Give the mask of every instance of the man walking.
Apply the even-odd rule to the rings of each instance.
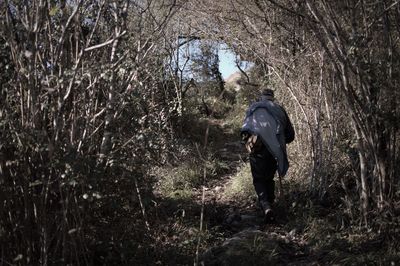
[[[250,163],[254,187],[258,197],[259,202],[262,208],[266,222],[271,222],[274,218],[273,212],[271,206],[275,199],[275,183],[273,179],[276,171],[278,170],[278,174],[282,177],[286,175],[289,165],[286,150],[286,144],[294,141],[295,133],[292,124],[284,108],[274,101],[274,93],[271,89],[267,89],[262,92],[261,99],[250,106],[246,113],[246,117],[241,130],[242,139],[245,143],[247,149],[250,153]]]

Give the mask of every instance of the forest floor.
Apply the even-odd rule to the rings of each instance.
[[[204,133],[209,126],[208,151],[224,165],[224,170],[211,178],[207,177],[194,187],[189,197],[164,197],[159,194],[157,209],[154,219],[159,224],[155,233],[154,251],[157,255],[155,264],[164,265],[310,265],[363,265],[367,264],[380,265],[400,265],[399,246],[398,240],[381,230],[370,230],[356,225],[348,219],[342,204],[335,202],[318,203],[312,199],[306,189],[302,188],[301,183],[293,180],[284,180],[284,195],[279,195],[279,182],[276,187],[277,200],[274,206],[275,220],[274,224],[265,224],[261,211],[257,206],[254,194],[246,198],[227,195],[239,171],[248,165],[247,155],[240,142],[238,133],[221,119],[205,119],[203,126]],[[251,180],[247,180],[247,186],[251,185]],[[251,179],[250,172],[246,176]]]

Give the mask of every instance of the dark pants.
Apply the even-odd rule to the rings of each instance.
[[[268,201],[269,203],[273,203],[275,198],[274,189],[275,191],[275,183],[273,179],[277,168],[277,164],[275,159],[265,147],[260,151],[250,155],[250,163],[253,180],[254,187],[258,197],[259,201]]]

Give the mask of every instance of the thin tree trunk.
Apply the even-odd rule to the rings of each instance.
[[[358,130],[356,130],[358,139],[358,151],[360,167],[360,174],[361,188],[360,192],[361,208],[362,214],[364,221],[365,225],[368,225],[368,221],[369,201],[370,196],[369,192],[370,190],[369,185],[367,179],[367,172],[368,174],[367,165],[367,161],[365,155],[365,150],[361,135]]]
[[[114,129],[115,112],[116,112],[115,108],[116,82],[115,78],[116,72],[115,74],[116,69],[112,69],[110,81],[110,86],[106,106],[106,114],[105,118],[104,131],[102,141],[100,147],[100,161],[104,163],[104,159],[108,156],[112,149],[112,140]],[[124,6],[122,11],[119,15],[117,12],[117,6],[113,7],[116,9],[113,13],[115,23],[118,23],[119,16],[122,15],[123,19],[122,25],[116,26],[114,32],[115,36],[113,42],[111,50],[110,61],[110,67],[114,68],[114,64],[117,60],[116,56],[116,52],[119,44],[119,38],[122,34],[122,28],[125,28],[127,11],[128,5],[128,0]]]

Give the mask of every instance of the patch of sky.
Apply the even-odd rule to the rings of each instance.
[[[239,71],[239,69],[237,66],[237,61],[243,70],[248,70],[252,66],[252,62],[241,61],[239,56],[234,53],[225,43],[220,43],[216,46],[217,50],[219,59],[219,69],[222,75],[223,79],[227,79],[232,74]],[[191,67],[196,53],[199,53],[199,48],[203,40],[194,40],[188,41],[185,39],[181,39],[180,44],[184,43],[184,45],[181,45],[178,52],[179,63],[176,64],[176,57],[173,59],[175,66],[179,64],[180,73],[182,73],[185,78],[194,78]]]
[[[250,62],[245,61],[241,61],[237,55],[225,44],[221,44],[219,45],[218,54],[220,63],[219,64],[219,69],[221,73],[223,78],[226,79],[232,74],[240,70],[237,66],[237,63],[239,63],[241,69],[246,70],[252,66],[252,63]]]

